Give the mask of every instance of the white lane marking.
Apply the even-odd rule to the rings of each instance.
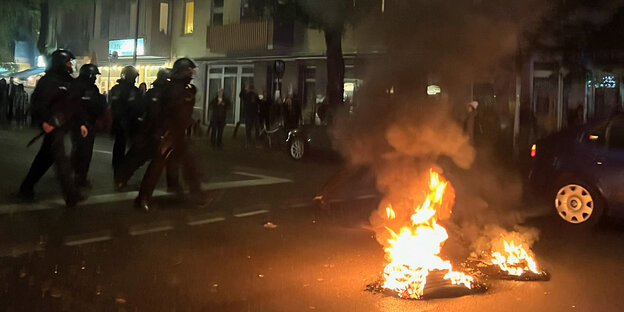
[[[236,181],[202,183],[202,189],[206,190],[223,189],[243,187],[267,185],[285,183],[289,183],[293,180],[237,171],[234,174],[252,177],[255,179]],[[62,199],[52,199],[34,203],[25,203],[0,205],[0,215],[7,214],[63,208],[66,205]],[[138,195],[138,191],[131,191],[127,192],[121,192],[97,195],[89,197],[86,201],[80,203],[79,205],[90,205],[116,202],[133,200]],[[155,190],[152,197],[160,197],[171,194],[163,190]]]
[[[138,226],[134,226],[130,227],[129,232],[130,235],[135,236],[147,234],[160,232],[173,230],[175,226],[169,225],[159,225],[155,226],[145,225],[136,225]]]
[[[65,238],[65,246],[75,246],[92,243],[107,241],[112,239],[112,233],[109,231],[104,231],[106,232],[89,233],[78,235],[70,236]]]
[[[35,243],[29,243],[31,244],[26,243],[28,244],[23,244],[5,249],[0,250],[0,257],[18,257],[22,255],[37,251],[41,251],[45,249],[39,244]]]
[[[366,195],[362,195],[355,197],[358,199],[368,199],[375,198],[378,196],[375,194],[364,194]]]
[[[94,149],[94,152],[99,153],[112,155],[112,152],[110,151],[106,151],[102,150]]]
[[[211,218],[196,220],[187,222],[187,225],[191,226],[195,226],[200,225],[214,223],[224,221],[227,219],[222,217],[217,217],[215,218]]]
[[[249,212],[234,214],[234,218],[235,217],[239,218],[244,217],[256,215],[267,213],[270,212],[267,210],[258,210]]]

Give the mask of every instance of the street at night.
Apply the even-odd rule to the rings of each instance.
[[[114,194],[105,170],[100,171],[102,183],[95,183],[90,197],[102,199],[96,204],[87,203],[70,212],[58,207],[31,212],[26,204],[16,205],[5,199],[2,208],[1,309],[9,311],[58,311],[62,308],[75,311],[402,311],[616,311],[623,308],[620,281],[624,276],[620,267],[624,254],[618,247],[622,244],[622,233],[617,224],[608,224],[600,229],[584,231],[569,227],[544,207],[525,207],[520,212],[529,216],[525,225],[535,226],[542,232],[534,248],[539,265],[552,275],[548,282],[524,282],[489,279],[487,292],[463,297],[425,300],[407,300],[386,294],[366,291],[366,286],[380,277],[384,262],[384,254],[368,225],[368,217],[380,202],[369,178],[359,177],[349,182],[332,196],[329,207],[319,208],[311,202],[314,191],[340,163],[314,160],[298,162],[287,159],[287,155],[259,150],[243,154],[238,146],[230,146],[221,154],[205,151],[213,160],[202,165],[211,174],[205,186],[220,185],[225,192],[221,198],[208,208],[195,209],[171,196],[159,197],[158,203],[161,208],[148,215],[133,210],[130,199],[123,200],[124,193]],[[9,152],[1,160],[6,170],[18,175],[33,152],[16,140],[3,140],[2,149]],[[110,141],[104,137],[98,140],[94,162],[105,167],[110,157],[106,152]],[[267,185],[226,184],[235,181],[257,181],[266,178]],[[40,197],[54,199],[54,190],[42,189]],[[3,189],[11,189],[10,181],[5,179]],[[2,131],[3,139],[16,132]],[[50,173],[44,180],[54,178]]]

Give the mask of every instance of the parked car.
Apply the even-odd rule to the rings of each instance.
[[[619,217],[624,216],[624,115],[618,115],[606,120],[572,128],[538,141],[532,148],[531,153],[533,164],[529,177],[533,188],[544,193],[561,219],[571,224],[584,225],[594,225],[604,216]]]
[[[288,152],[291,157],[296,160],[300,160],[311,154],[322,155],[337,155],[336,151],[333,148],[328,129],[328,127],[324,125],[304,125],[302,127],[289,131],[287,135],[287,142]]]

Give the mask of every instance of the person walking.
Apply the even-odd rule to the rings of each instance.
[[[65,152],[64,140],[67,133],[75,127],[79,127],[82,137],[88,136],[88,130],[84,122],[84,115],[81,109],[70,100],[69,89],[73,81],[72,77],[74,56],[70,51],[62,50],[57,50],[52,53],[50,64],[45,74],[38,82],[32,96],[33,115],[35,122],[41,125],[44,135],[41,147],[19,189],[18,198],[25,200],[34,200],[34,186],[52,165],[56,166],[56,176],[60,183],[67,207],[73,207],[83,198],[73,183],[70,161]]]
[[[144,98],[146,111],[139,136],[137,142],[130,148],[115,177],[116,191],[123,191],[129,180],[138,169],[155,155],[162,133],[161,129],[163,126],[158,119],[162,108],[162,97],[168,83],[170,73],[168,69],[162,69],[157,72],[157,78],[152,84],[152,88],[147,91]],[[182,191],[179,183],[178,166],[175,161],[171,160],[167,162],[166,169],[167,191],[173,193],[181,193]]]
[[[137,133],[140,126],[139,118],[144,114],[144,110],[142,106],[142,97],[139,89],[134,85],[139,73],[133,66],[125,66],[121,72],[121,77],[117,82],[119,83],[113,87],[110,92],[111,109],[113,114],[113,126],[112,130],[115,140],[113,148],[112,163],[115,177],[118,173],[119,167],[133,138]]]
[[[195,103],[196,87],[191,83],[196,69],[195,63],[190,58],[179,58],[173,65],[171,76],[171,82],[167,84],[163,92],[161,107],[156,122],[162,126],[160,132],[160,139],[157,150],[149,165],[141,182],[139,193],[134,203],[136,208],[147,213],[152,210],[151,200],[154,189],[167,162],[172,160],[181,164],[184,170],[184,176],[188,183],[192,201],[199,205],[205,205],[214,199],[201,191],[201,183],[199,170],[189,150],[189,138],[185,135],[186,131],[193,123],[192,113]]]
[[[91,185],[87,178],[87,176],[92,158],[96,130],[95,127],[97,120],[102,117],[107,107],[106,98],[100,93],[99,89],[95,84],[97,77],[100,73],[96,65],[90,64],[85,64],[80,68],[78,77],[72,85],[70,89],[70,93],[73,101],[85,112],[88,135],[84,138],[79,131],[71,131],[72,143],[72,162],[75,175],[75,185],[80,188],[90,188]]]
[[[219,89],[216,97],[211,101],[209,105],[211,112],[211,144],[213,148],[217,148],[222,149],[223,145],[222,138],[225,125],[226,119],[227,110],[230,109],[230,102],[224,95],[224,89]]]

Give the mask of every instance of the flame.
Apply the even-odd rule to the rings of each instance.
[[[504,271],[511,275],[519,276],[529,271],[539,274],[539,270],[535,261],[523,247],[523,244],[515,244],[514,241],[508,242],[505,239],[504,244],[504,251],[494,251],[492,254],[492,263],[496,264]]]
[[[383,287],[398,293],[400,297],[418,299],[422,298],[429,271],[438,270],[448,271],[444,277],[455,285],[461,285],[472,289],[474,281],[472,277],[459,272],[453,271],[450,261],[444,260],[438,256],[444,243],[448,237],[446,229],[437,223],[439,211],[444,207],[443,200],[446,188],[448,184],[439,174],[431,170],[430,173],[429,190],[423,203],[415,208],[409,220],[409,225],[401,228],[398,233],[387,227],[391,236],[388,240],[389,247],[385,248],[386,258],[389,262],[384,269],[384,278]],[[396,217],[393,209],[390,205],[386,209],[388,220]]]

